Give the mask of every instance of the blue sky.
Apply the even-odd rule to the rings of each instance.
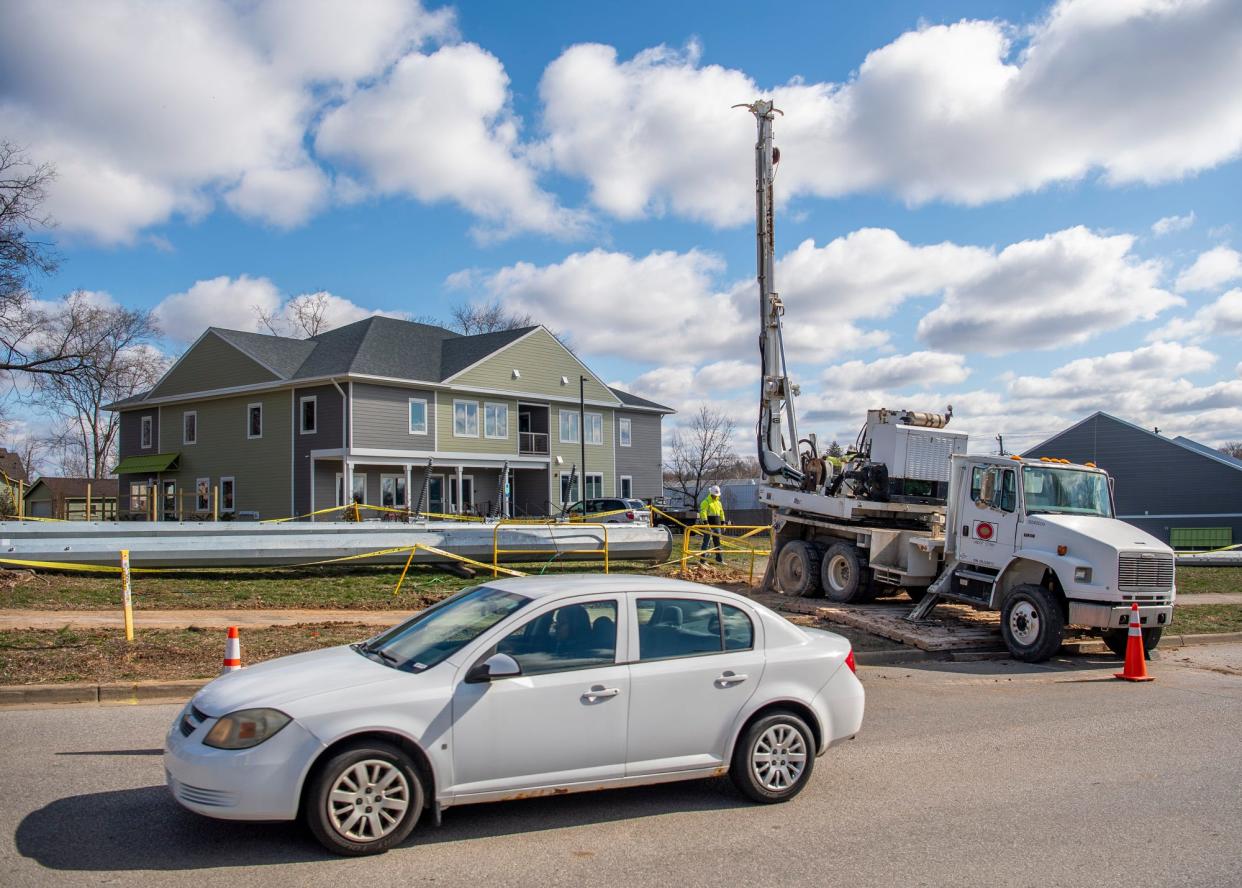
[[[11,3],[0,45],[0,134],[61,171],[50,200],[65,264],[42,288],[46,299],[79,287],[158,311],[174,354],[209,324],[252,326],[255,303],[279,311],[284,299],[322,290],[332,294],[341,323],[375,312],[442,317],[454,301],[501,299],[563,334],[603,377],[685,411],[708,401],[750,427],[757,385],[750,117],[727,106],[769,94],[787,111],[775,130],[784,157],[778,177],[777,267],[806,424],[828,436],[850,437],[868,406],[938,409],[950,400],[980,450],[1000,431],[1012,445],[1030,445],[1096,409],[1211,443],[1242,439],[1242,263],[1237,195],[1242,193],[1242,10],[1231,0],[1072,0],[1053,4],[1013,2],[497,4],[423,5],[397,0],[319,5],[279,0],[254,4]]]

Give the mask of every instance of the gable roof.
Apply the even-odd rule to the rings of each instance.
[[[461,336],[443,343],[441,355],[440,380],[446,380],[525,336],[534,330],[538,329],[538,325],[469,336]]]
[[[235,348],[271,370],[282,378],[291,378],[315,349],[313,341],[211,327],[209,331],[213,333]]]
[[[25,497],[29,498],[41,486],[46,486],[54,498],[85,498],[87,485],[91,486],[91,497],[117,498],[118,494],[118,480],[77,477],[56,477],[42,476],[28,488]]]
[[[610,391],[621,401],[623,405],[659,411],[671,414],[676,412],[671,408],[613,387],[609,386]]]
[[[1199,456],[1205,457],[1232,468],[1242,471],[1242,461],[1227,455],[1217,450],[1182,436],[1168,438],[1148,429],[1114,416],[1103,411],[1097,411],[1023,452],[1023,456],[1035,455],[1041,450],[1046,448],[1053,440],[1091,421],[1102,418],[1118,424],[1161,443],[1178,446]]]

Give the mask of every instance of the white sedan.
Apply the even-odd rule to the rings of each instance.
[[[570,575],[493,581],[465,590],[364,643],[280,658],[222,676],[201,690],[180,714],[167,735],[164,758],[168,783],[179,804],[206,816],[239,820],[291,820],[301,816],[318,839],[334,852],[357,855],[381,852],[405,840],[425,810],[437,821],[446,807],[512,798],[729,775],[743,794],[758,802],[784,802],[805,787],[817,756],[859,732],[865,704],[849,641],[832,633],[799,627],[744,597],[707,586],[655,577]]]

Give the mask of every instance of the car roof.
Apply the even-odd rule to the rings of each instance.
[[[517,593],[533,598],[569,596],[584,593],[613,594],[662,592],[667,593],[711,594],[746,601],[744,597],[732,592],[703,584],[665,577],[630,574],[565,574],[554,576],[516,577],[485,581],[488,587]]]

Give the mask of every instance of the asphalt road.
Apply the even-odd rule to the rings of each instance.
[[[870,700],[863,734],[819,760],[810,788],[791,804],[767,807],[745,805],[723,780],[461,808],[446,812],[443,828],[421,827],[404,847],[376,859],[331,859],[296,826],[220,824],[180,810],[164,788],[158,747],[177,706],[78,706],[0,711],[0,886],[99,884],[206,886],[347,884],[513,886],[864,886],[1221,886],[1242,884],[1242,854],[1237,836],[1242,817],[1242,644],[1169,652],[1151,666],[1159,680],[1142,686],[1110,680],[1117,661],[1081,659],[1044,668],[986,663],[862,669]]]

